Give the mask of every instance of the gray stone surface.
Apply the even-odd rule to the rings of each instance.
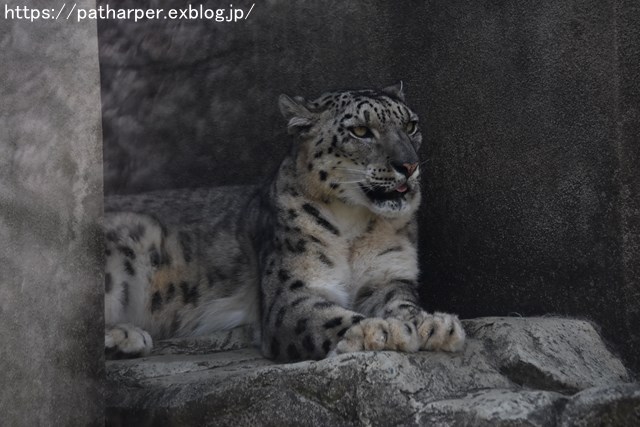
[[[464,323],[470,336],[483,340],[490,347],[503,349],[496,356],[501,372],[518,384],[533,388],[538,388],[566,393],[573,393],[595,385],[613,384],[626,381],[629,379],[622,363],[610,353],[604,345],[593,345],[600,342],[599,334],[589,322],[576,320],[560,320],[556,318],[482,318]]]
[[[611,426],[627,426],[632,427],[640,425],[640,383],[633,383],[591,388],[577,394],[570,399],[567,404],[560,420],[560,425],[564,427]]]
[[[310,361],[291,364],[276,364],[263,358],[251,345],[248,329],[220,334],[201,340],[199,352],[189,343],[185,352],[175,351],[185,343],[172,340],[159,344],[171,354],[161,351],[145,359],[107,362],[107,424],[169,425],[502,425],[554,426],[562,419],[570,420],[591,412],[591,419],[598,420],[598,415],[628,417],[633,416],[633,406],[613,403],[636,398],[637,387],[621,385],[631,379],[620,361],[608,351],[591,325],[585,321],[545,318],[487,318],[464,321],[471,337],[463,353],[456,355],[424,352],[412,354],[388,352],[354,353],[320,361]],[[593,391],[589,394],[568,395],[585,389]],[[572,412],[563,411],[568,401],[572,406]],[[236,350],[220,351],[230,346]]]
[[[495,427],[493,426],[554,426],[557,422],[557,417],[567,399],[556,392],[540,391],[493,389],[495,390],[478,391],[453,399],[438,401],[426,404],[416,415],[415,421],[417,425],[440,426],[461,425]]]
[[[80,24],[64,20],[52,21],[4,20],[4,14],[0,22],[0,422],[3,426],[68,425],[99,425],[104,422],[102,384],[104,377],[102,324],[102,243],[96,226],[102,210],[102,176],[100,95],[96,22],[91,20]],[[51,1],[4,1],[2,7],[30,6],[40,8],[52,8]],[[92,7],[93,1],[76,1],[77,7]]]
[[[245,326],[232,329],[228,331],[221,331],[218,333],[204,336],[179,338],[161,341],[155,344],[153,348],[152,354],[156,355],[179,354],[203,354],[207,353],[240,349],[249,347],[253,341],[254,337],[252,328]]]
[[[626,360],[640,370],[640,332],[634,325],[640,324],[640,108],[640,8],[635,0],[569,0],[388,2],[380,0],[353,2],[275,0],[257,3],[248,21],[225,25],[204,21],[100,21],[106,192],[112,194],[168,188],[257,183],[269,175],[289,146],[275,100],[280,93],[314,95],[331,88],[382,86],[403,79],[409,101],[423,119],[424,205],[421,220],[421,243],[425,301],[429,308],[458,312],[465,317],[520,314],[526,316],[552,313],[590,318],[602,326],[605,338],[617,344]],[[178,0],[149,2],[166,8],[184,5]],[[248,8],[251,2],[242,0],[233,6]],[[120,4],[140,5],[138,1],[128,0]],[[204,4],[219,8],[217,1]]]

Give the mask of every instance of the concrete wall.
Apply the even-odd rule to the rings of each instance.
[[[60,425],[103,425],[102,383],[104,372],[103,350],[102,243],[96,225],[102,210],[102,170],[98,56],[96,22],[91,20],[79,25],[66,20],[33,22],[1,19],[0,25],[0,192],[0,424],[8,426]],[[52,8],[51,1],[29,1],[29,7]],[[77,7],[92,7],[92,1],[76,1]],[[25,2],[7,1],[8,7],[25,6]]]
[[[637,75],[639,26],[636,6],[623,2],[582,0],[565,2],[444,2],[425,17],[427,30],[434,35],[428,48],[433,58],[418,65],[416,72],[429,76],[424,91],[427,119],[432,124],[425,154],[431,166],[426,173],[426,201],[422,222],[423,267],[428,305],[457,309],[465,316],[512,314],[530,315],[552,313],[590,318],[603,327],[604,336],[614,342],[636,369],[640,364],[637,351],[640,297],[638,200],[640,189]]]
[[[126,193],[155,189],[259,182],[273,170],[289,144],[274,101],[279,93],[314,96],[327,89],[386,85],[403,79],[411,105],[419,112],[425,130],[424,169],[425,200],[421,220],[425,303],[432,308],[458,311],[464,316],[556,313],[590,318],[602,325],[605,336],[620,346],[627,360],[640,367],[637,351],[640,297],[638,118],[640,103],[638,95],[638,6],[631,0],[508,1],[504,0],[404,2],[371,1],[347,2],[292,2],[278,0],[257,3],[249,20],[229,25],[202,21],[99,22],[104,121],[105,192]],[[184,6],[180,1],[164,1],[164,8]],[[251,2],[238,1],[233,6],[248,9]]]
[[[623,306],[625,329],[630,332],[626,348],[640,372],[640,356],[637,350],[640,346],[640,335],[637,331],[640,322],[640,113],[640,31],[637,26],[640,21],[640,5],[637,1],[629,0],[616,3],[615,16],[618,27],[616,33],[616,47],[620,72],[619,83],[617,131],[618,135],[616,149],[619,161],[619,189],[622,254],[623,284]]]
[[[392,3],[380,1],[340,2],[275,0],[267,2],[257,2],[248,20],[235,23],[218,23],[205,20],[167,20],[142,22],[100,21],[99,25],[105,145],[105,192],[110,193],[127,193],[159,188],[256,183],[256,178],[270,174],[286,151],[289,141],[276,101],[279,94],[315,96],[329,89],[389,85],[406,76],[398,70],[399,59],[394,50],[396,32],[406,31],[400,22],[393,22]],[[182,0],[165,0],[146,4],[161,4],[164,9],[186,7]],[[248,11],[253,2],[243,0],[231,3]],[[210,8],[227,7],[226,3],[208,1],[203,3]],[[125,0],[120,4],[141,7],[137,0]],[[412,81],[415,91],[420,84]],[[271,153],[266,159],[260,154]]]

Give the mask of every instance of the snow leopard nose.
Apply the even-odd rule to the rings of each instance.
[[[392,161],[391,166],[398,172],[403,174],[408,178],[413,175],[416,170],[418,167],[418,163],[405,163],[396,161]]]

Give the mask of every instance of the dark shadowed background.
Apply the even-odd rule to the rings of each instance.
[[[428,161],[422,172],[425,197],[420,219],[424,302],[429,309],[450,310],[467,317],[494,315],[536,315],[552,313],[593,319],[636,371],[640,364],[640,5],[635,0],[503,1],[498,0],[362,1],[354,2],[269,0],[256,3],[247,21],[222,24],[205,20],[98,21],[102,91],[105,194],[134,193],[158,189],[259,183],[275,169],[290,144],[275,101],[280,93],[313,97],[331,89],[379,87],[403,80],[409,103],[420,115],[425,142],[421,154]],[[108,2],[113,7],[186,7],[183,1],[132,1]],[[209,1],[206,8],[229,7],[229,3]],[[248,10],[252,2],[236,1],[233,6]]]

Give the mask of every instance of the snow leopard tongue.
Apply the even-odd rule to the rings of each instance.
[[[407,187],[406,183],[404,183],[397,186],[395,190],[398,192],[403,193],[407,191],[408,191],[408,185]]]

